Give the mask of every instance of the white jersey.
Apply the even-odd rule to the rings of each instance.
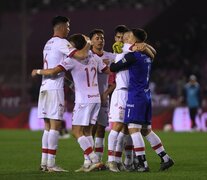
[[[47,69],[56,67],[61,61],[67,57],[72,55],[75,51],[76,49],[71,46],[69,42],[65,39],[58,37],[53,37],[49,40],[48,40],[44,48],[43,53],[43,58],[44,56],[43,63],[43,69]],[[43,75],[42,78],[42,84],[40,90],[46,90],[63,89],[64,81],[64,72],[62,72],[58,74],[53,76],[47,76]]]
[[[89,53],[89,57],[84,60],[79,61],[73,58],[67,58],[60,63],[60,67],[61,66],[66,70],[71,70],[71,72],[73,79],[75,87],[75,103],[100,103],[100,95],[98,87],[98,81],[97,76],[98,72],[102,72],[106,66],[106,65],[101,59],[96,56],[96,58],[90,51]]]
[[[115,78],[116,86],[116,90],[126,88],[128,88],[129,80],[129,74],[128,70],[123,70],[125,71],[120,71],[116,73],[116,80]],[[129,44],[124,44],[123,51],[121,54],[117,54],[115,59],[115,63],[124,58],[125,54],[126,54],[131,51],[130,50],[131,45]]]
[[[100,73],[98,75],[98,80],[99,90],[100,94],[102,94],[107,90],[108,86],[108,82],[109,76],[108,74]],[[92,52],[94,55],[95,56],[96,56],[102,59],[104,63],[106,63],[109,67],[110,65],[114,59],[115,59],[116,55],[110,52],[103,51],[103,54],[101,56]]]

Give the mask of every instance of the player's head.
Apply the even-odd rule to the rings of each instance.
[[[71,44],[71,45],[77,49],[77,50],[81,50],[86,44],[87,43],[83,35],[81,34],[75,34],[71,35],[68,39],[68,40]]]
[[[132,29],[131,32],[132,32],[130,38],[131,43],[139,42],[143,42],[147,39],[147,35],[146,31],[140,28],[135,28],[137,29]]]
[[[52,26],[54,30],[54,32],[58,33],[56,32],[58,32],[59,35],[63,37],[67,37],[70,30],[69,25],[70,27],[69,20],[67,17],[61,16],[57,16],[53,18],[52,21]]]
[[[117,27],[116,25],[115,32],[115,41],[118,42],[123,42],[123,37],[124,33],[129,31],[129,29],[124,25],[118,25]]]
[[[100,50],[103,49],[103,48],[105,44],[104,34],[104,30],[102,29],[94,29],[89,33],[89,37],[92,43],[93,48],[100,49]]]
[[[193,74],[192,73],[189,77],[189,81],[192,83],[195,83],[197,81],[197,77]]]

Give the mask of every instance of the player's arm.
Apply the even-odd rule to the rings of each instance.
[[[31,74],[33,78],[34,77],[37,75],[52,75],[50,76],[55,75],[61,72],[65,71],[65,70],[62,66],[58,65],[60,66],[56,66],[55,68],[47,69],[34,69]]]
[[[112,72],[116,72],[127,69],[128,68],[134,63],[136,62],[136,59],[133,53],[129,53],[125,55],[124,58],[120,60],[116,63],[112,63],[110,67],[110,71]]]
[[[146,43],[135,43],[131,48],[132,51],[138,51],[142,52],[147,55],[152,59],[154,59],[154,58],[156,54],[156,50],[150,45]]]

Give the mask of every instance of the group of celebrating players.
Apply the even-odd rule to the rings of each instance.
[[[75,88],[75,104],[72,119],[72,133],[83,151],[84,161],[83,165],[74,172],[89,172],[98,169],[108,169],[113,172],[127,171],[148,172],[149,168],[145,154],[145,144],[143,138],[144,136],[156,153],[161,159],[160,171],[164,171],[174,165],[174,162],[166,152],[159,137],[151,130],[151,96],[149,84],[151,65],[156,53],[155,49],[145,42],[147,38],[147,33],[141,28],[129,29],[124,25],[120,25],[115,28],[115,42],[113,46],[113,53],[104,51],[104,31],[101,29],[93,29],[88,36],[81,34],[73,34],[66,39],[70,30],[69,18],[62,16],[58,16],[53,18],[52,22],[54,33],[52,38],[47,41],[43,51],[43,69],[34,69],[31,76],[42,75],[42,83],[40,90],[38,104],[38,117],[44,119],[45,127],[42,138],[42,153],[40,169],[43,171],[56,172],[66,172],[68,171],[56,165],[55,159],[58,145],[59,131],[63,119],[64,107],[64,78],[67,71],[71,72]],[[102,161],[104,146],[105,129],[110,121],[111,127],[108,138],[108,161],[104,164]],[[122,162],[122,153],[124,149],[125,159]]]

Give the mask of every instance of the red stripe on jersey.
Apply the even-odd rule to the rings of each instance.
[[[48,154],[56,155],[56,150],[48,149]]]
[[[103,153],[103,147],[99,147],[101,148],[95,148],[95,152],[99,152]]]
[[[134,148],[134,151],[137,152],[141,151],[145,151],[145,147],[140,147],[138,148]]]
[[[73,57],[74,55],[78,50],[76,48],[75,50],[71,52],[68,56],[69,57]]]
[[[121,157],[122,156],[122,152],[120,152],[116,151],[115,154],[116,157]]]
[[[84,152],[84,154],[88,155],[92,153],[93,151],[92,147],[87,148]]]
[[[46,153],[47,154],[48,153],[48,149],[46,149],[42,148],[42,153]]]
[[[125,150],[133,150],[133,145],[127,145],[126,147],[125,145]]]
[[[151,147],[155,150],[159,148],[162,147],[162,144],[161,143],[157,144],[158,145]]]
[[[114,156],[114,151],[110,150],[108,150],[108,155],[110,156]]]

